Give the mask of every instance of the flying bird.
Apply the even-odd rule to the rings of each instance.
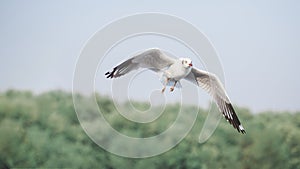
[[[175,87],[180,87],[180,80],[184,79],[189,81],[196,85],[201,87],[210,94],[216,103],[219,109],[228,122],[239,132],[244,134],[245,130],[239,120],[224,88],[217,76],[212,73],[194,68],[193,65],[192,60],[188,58],[174,58],[169,56],[159,49],[155,48],[151,48],[127,60],[115,67],[113,69],[111,72],[106,72],[105,75],[109,78],[116,78],[124,75],[128,73],[133,70],[141,68],[146,68],[155,72],[161,74],[161,79],[163,84],[162,93],[166,90],[166,86],[170,86],[170,92],[172,92]]]

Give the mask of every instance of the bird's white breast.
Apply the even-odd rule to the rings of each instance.
[[[168,68],[165,72],[165,74],[168,78],[173,79],[177,81],[185,77],[190,73],[191,69],[191,67],[187,68],[183,67],[182,63],[181,62],[181,61],[177,62],[176,62]]]

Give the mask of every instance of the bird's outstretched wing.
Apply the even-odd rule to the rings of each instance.
[[[204,71],[198,69],[192,68],[191,72],[184,79],[188,80],[201,87],[211,95],[216,103],[219,109],[223,114],[227,121],[239,132],[245,133],[245,131],[238,118],[229,99],[223,86],[217,76],[211,73]]]
[[[115,67],[114,67],[112,71],[104,74],[109,78],[116,78],[121,76],[133,70],[135,70],[139,68],[147,68],[154,71],[159,71],[169,66],[174,63],[176,59],[172,58],[168,56],[160,50],[158,49],[152,48],[154,49],[149,49],[127,60]]]

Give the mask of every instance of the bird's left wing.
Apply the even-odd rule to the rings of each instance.
[[[127,60],[115,67],[113,69],[111,72],[107,72],[105,75],[107,75],[107,78],[114,78],[119,77],[133,70],[135,70],[139,68],[147,68],[154,71],[159,71],[169,66],[174,63],[176,59],[168,56],[165,53],[158,49],[154,48],[145,51]]]
[[[185,79],[190,81],[195,84],[201,87],[211,95],[216,103],[219,109],[223,114],[227,121],[236,129],[240,132],[245,133],[245,131],[238,118],[228,97],[224,88],[222,84],[216,75],[213,74],[205,71],[194,68],[193,67],[191,71],[185,78]]]

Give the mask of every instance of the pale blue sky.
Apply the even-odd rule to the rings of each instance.
[[[1,91],[11,88],[32,90],[36,92],[40,92],[58,88],[71,91],[73,74],[77,58],[86,41],[99,29],[112,21],[125,16],[145,12],[160,12],[177,16],[191,23],[208,36],[217,50],[225,72],[226,88],[231,99],[234,104],[247,107],[255,111],[272,110],[300,110],[299,96],[300,92],[299,66],[300,58],[299,46],[300,42],[300,1],[277,1],[219,1],[199,2],[161,1],[131,1],[103,3],[98,1],[8,1],[1,0],[0,5],[0,61],[1,67],[0,75],[1,79],[0,86]],[[115,60],[116,65],[121,61]]]

